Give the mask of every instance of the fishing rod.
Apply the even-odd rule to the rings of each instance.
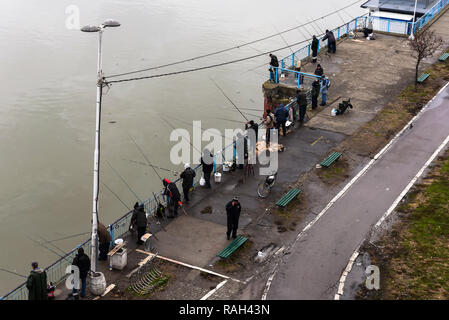
[[[69,236],[67,236],[65,237],[52,240],[46,241],[46,243],[48,243],[64,240],[76,237],[83,235],[89,234],[92,232],[86,232],[82,233]]]
[[[0,271],[2,271],[12,274],[25,278],[29,278],[28,277],[18,273],[5,269],[0,267]]]
[[[129,210],[131,210],[118,196],[113,190],[112,192],[112,189],[107,186],[104,182],[101,183],[118,199],[125,207],[126,208]]]
[[[138,161],[127,159],[122,158],[122,160],[127,161],[138,164],[152,167],[146,163]],[[153,166],[156,168],[165,171],[173,173],[175,175],[179,175],[179,172],[173,170],[162,168],[163,167]]]
[[[133,194],[138,200],[138,201],[142,203],[142,201],[132,189],[129,185],[124,179],[112,166],[109,162],[110,161],[105,160],[106,162],[117,175]]]
[[[282,34],[279,34],[279,35],[282,39],[284,43],[288,46],[292,54],[294,53],[294,52],[287,41],[285,39]],[[277,29],[274,25],[274,29],[276,30],[277,33],[278,31]]]
[[[141,154],[145,159],[147,162],[149,166],[151,166],[154,171],[161,181],[162,180],[163,180],[161,176],[159,174],[155,168],[148,159],[140,147],[130,134],[128,132],[128,135],[135,145]]]
[[[232,101],[225,93],[215,81],[211,78],[210,79],[214,84],[227,99],[240,113],[245,119],[245,120],[249,121],[249,120],[240,110]]]
[[[190,139],[188,139],[180,133],[181,136],[188,141],[191,146],[201,154],[203,152],[197,148],[191,143]],[[172,126],[166,119],[159,115],[160,118],[174,130],[177,131],[177,129]]]

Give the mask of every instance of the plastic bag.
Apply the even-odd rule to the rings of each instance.
[[[203,176],[200,178],[199,184],[200,182],[200,186],[205,186],[206,182]]]

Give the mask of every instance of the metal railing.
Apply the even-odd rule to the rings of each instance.
[[[429,22],[435,18],[441,11],[443,9],[449,4],[449,0],[440,0],[422,16],[416,21],[413,27],[413,32],[415,32],[422,28],[424,26]]]

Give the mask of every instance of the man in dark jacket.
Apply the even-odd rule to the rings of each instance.
[[[336,42],[335,37],[332,31],[326,30],[326,35],[323,37],[322,41],[328,40],[328,52],[331,53],[331,52],[334,53],[336,52]]]
[[[210,181],[210,177],[213,170],[213,156],[208,149],[204,149],[203,155],[201,159],[201,163],[205,181],[206,183],[206,188],[211,188]]]
[[[32,262],[32,270],[27,280],[26,286],[29,292],[28,297],[29,300],[48,300],[47,285],[47,276],[45,271],[40,269],[37,262]]]
[[[141,237],[145,234],[148,221],[145,212],[143,204],[141,204],[141,205],[137,207],[135,205],[133,212],[133,214],[131,220],[131,224],[136,226],[137,228],[137,244],[140,245],[144,243],[141,239]]]
[[[175,183],[174,183],[167,179],[163,179],[163,184],[165,188],[163,193],[164,195],[168,195],[169,199],[168,203],[169,213],[173,213],[168,216],[168,218],[173,218],[178,215],[178,212],[177,212],[181,198],[181,195]]]
[[[307,102],[307,98],[305,92],[299,90],[298,89],[296,98],[299,109],[299,120],[301,123],[305,120],[304,119],[306,112],[308,103]]]
[[[271,66],[269,70],[270,72],[270,78],[272,81],[276,81],[275,72],[276,74],[278,69],[273,69],[279,67],[279,63],[277,57],[274,55],[270,53],[269,56],[271,58],[270,62],[270,66]]]
[[[99,250],[99,260],[102,261],[106,261],[107,259],[107,253],[109,252],[110,244],[112,240],[110,233],[104,225],[100,221],[98,224]]]
[[[319,42],[315,35],[313,35],[312,44],[311,42],[312,58],[312,62],[315,63],[317,62],[317,57],[319,46]]]
[[[80,296],[83,297],[85,296],[86,284],[86,280],[89,270],[90,272],[91,263],[89,257],[84,253],[84,249],[81,247],[79,248],[78,249],[78,253],[75,257],[72,264],[78,267],[81,284],[81,287]],[[73,292],[74,297],[77,293],[77,290],[74,286],[73,291]]]
[[[239,202],[237,197],[234,197],[232,201],[228,202],[226,206],[227,218],[227,240],[230,240],[231,230],[232,232],[232,237],[235,238],[237,237],[237,233],[239,218],[241,211],[241,206]]]
[[[321,65],[319,64],[318,64],[315,70],[314,74],[321,77],[323,75],[324,71]]]
[[[184,197],[184,202],[189,202],[189,199],[188,194],[190,190],[193,186],[194,179],[196,175],[195,171],[194,170],[190,168],[190,164],[186,163],[185,165],[185,169],[181,174],[180,176],[183,180],[182,185]]]
[[[288,112],[286,108],[285,108],[283,104],[279,104],[281,105],[276,109],[274,116],[275,114],[276,124],[276,129],[279,130],[282,125],[283,136],[285,137],[286,135],[286,127],[285,125],[288,118]]]
[[[318,105],[318,98],[320,93],[320,89],[321,85],[320,86],[320,82],[317,77],[314,82],[312,84],[312,90],[311,94],[312,100],[312,110],[316,109]]]

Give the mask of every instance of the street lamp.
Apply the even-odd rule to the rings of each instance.
[[[110,27],[117,27],[121,24],[115,20],[109,19],[99,26],[89,25],[82,27],[80,31],[87,32],[98,32],[99,34],[98,54],[97,71],[97,89],[96,112],[96,129],[95,144],[94,159],[93,182],[93,206],[92,227],[91,250],[91,270],[97,273],[98,233],[97,235],[98,223],[98,206],[99,184],[99,168],[100,146],[100,133],[101,111],[102,91],[103,85],[102,60],[102,35],[105,28]]]
[[[414,36],[415,24],[416,13],[417,5],[418,0],[415,0],[415,4],[414,11],[412,27],[411,33],[409,37],[410,40],[414,40]]]

